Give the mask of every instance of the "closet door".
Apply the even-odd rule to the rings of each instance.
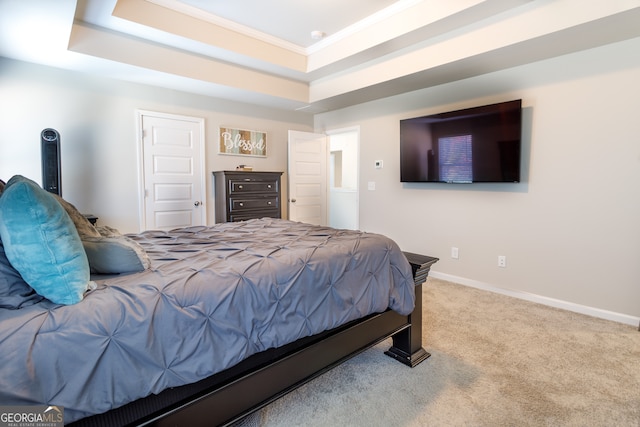
[[[206,224],[206,211],[204,203],[204,119],[147,112],[140,112],[140,122],[142,141],[142,188],[141,219],[142,229],[154,229],[167,230],[175,228]]]
[[[328,225],[328,206],[327,175],[328,153],[326,135],[295,131],[289,131],[288,160],[288,176],[289,182],[288,195],[289,199],[288,210],[290,220],[320,225]]]

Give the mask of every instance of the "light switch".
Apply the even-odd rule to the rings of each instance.
[[[372,191],[376,189],[376,183],[374,181],[370,181],[369,183],[368,181],[368,190],[372,190]]]
[[[374,164],[376,169],[382,169],[383,167],[383,161],[381,160],[376,160]]]

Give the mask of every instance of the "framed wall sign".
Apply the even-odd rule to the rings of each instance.
[[[266,132],[220,127],[219,132],[219,154],[267,157],[267,136]]]

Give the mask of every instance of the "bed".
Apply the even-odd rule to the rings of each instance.
[[[238,223],[224,223],[209,227],[189,227],[168,232],[152,231],[126,236],[126,240],[141,251],[147,262],[137,271],[114,274],[93,274],[79,302],[66,304],[54,303],[35,292],[22,291],[20,307],[0,307],[0,403],[4,405],[56,405],[64,408],[65,422],[76,426],[153,425],[225,425],[239,419],[352,356],[391,336],[394,345],[385,353],[411,367],[430,356],[421,345],[421,299],[416,297],[435,258],[403,253],[393,241],[379,234],[316,226],[279,219],[265,218]]]

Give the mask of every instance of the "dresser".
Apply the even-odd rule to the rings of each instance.
[[[281,178],[282,172],[229,171],[217,171],[213,173],[215,180],[215,223],[234,222],[263,217],[281,218]]]

